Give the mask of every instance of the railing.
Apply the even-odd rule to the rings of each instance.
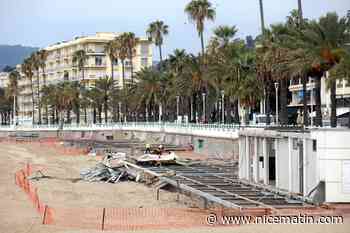
[[[239,129],[243,126],[232,124],[198,124],[192,123],[182,124],[166,122],[162,123],[156,122],[122,122],[118,123],[90,124],[64,124],[61,130],[69,131],[92,130],[114,130],[137,131],[148,132],[169,133],[189,135],[202,136],[208,137],[229,138],[237,138]],[[19,125],[17,126],[0,126],[0,130],[6,131],[6,130],[29,131],[33,130],[38,131],[56,131],[60,129],[59,125]]]

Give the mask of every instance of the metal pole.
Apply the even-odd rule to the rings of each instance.
[[[222,102],[221,100],[222,104],[222,124],[226,123],[225,122],[225,110],[224,97],[224,93],[222,90]]]
[[[13,124],[15,127],[16,123],[16,97],[14,94],[13,99],[14,97],[13,106]]]
[[[204,123],[206,120],[206,93],[202,93],[202,98],[203,102],[202,100],[203,104],[203,117],[202,115],[203,119]]]
[[[163,105],[159,104],[159,123],[161,123],[162,119],[161,120],[162,116],[162,106]]]
[[[177,109],[177,121],[179,117],[179,98],[181,97],[177,96],[176,95]]]
[[[311,128],[313,125],[313,116],[312,115],[314,110],[313,101],[314,103],[313,98],[314,89],[315,88],[311,87],[311,94],[310,92],[311,96],[310,100],[311,104],[311,115],[310,113],[311,121]]]
[[[118,102],[119,114],[119,121],[122,122],[121,111],[121,102]]]
[[[279,114],[278,109],[279,111],[278,107],[278,103],[279,105],[278,100],[278,89],[279,87],[277,82],[275,83],[276,95],[276,125],[280,124],[279,123]]]

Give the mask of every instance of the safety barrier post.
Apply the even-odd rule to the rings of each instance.
[[[45,204],[44,210],[42,224],[45,225],[45,223],[47,211],[48,206],[46,205]]]
[[[105,217],[105,209],[107,208],[103,208],[102,219],[102,221],[101,230],[104,231],[104,227]]]

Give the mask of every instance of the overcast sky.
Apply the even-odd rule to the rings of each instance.
[[[63,40],[69,40],[75,36],[93,34],[97,32],[112,31],[119,32],[130,31],[134,32],[139,36],[145,36],[145,30],[150,22],[159,19],[169,25],[170,33],[165,40],[165,54],[171,53],[176,48],[184,48],[191,52],[197,53],[201,47],[194,25],[190,24],[184,12],[184,7],[190,0],[0,0],[0,44],[18,44],[41,47]],[[248,34],[255,36],[260,32],[259,9],[259,0],[210,0],[216,9],[217,15],[215,22],[206,24],[205,36],[207,40],[211,34],[214,27],[220,25],[236,25],[239,30],[239,37],[245,38]],[[350,10],[350,0],[302,0],[304,16],[308,18],[316,18],[330,11],[336,11],[340,16],[345,16],[348,9]],[[265,20],[267,25],[283,21],[292,9],[297,8],[297,0],[264,0]],[[159,57],[157,52],[155,58]]]

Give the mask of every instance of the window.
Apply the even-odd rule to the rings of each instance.
[[[114,59],[113,61],[113,65],[116,65],[117,67],[118,63],[118,59]]]
[[[298,148],[298,140],[299,139],[295,138],[293,140],[293,150],[297,150]]]
[[[350,87],[350,81],[346,81],[346,82],[345,86],[348,87]]]
[[[148,64],[148,58],[141,58],[141,65],[142,67],[146,67]]]
[[[141,46],[141,54],[144,55],[148,55],[149,51],[149,46],[144,44],[143,44]]]
[[[64,81],[69,81],[69,72],[68,71],[64,71]]]
[[[339,80],[337,83],[337,88],[343,88],[343,80]]]
[[[95,57],[95,65],[98,66],[102,66],[102,57]]]
[[[312,140],[313,151],[316,152],[317,150],[317,140]]]

